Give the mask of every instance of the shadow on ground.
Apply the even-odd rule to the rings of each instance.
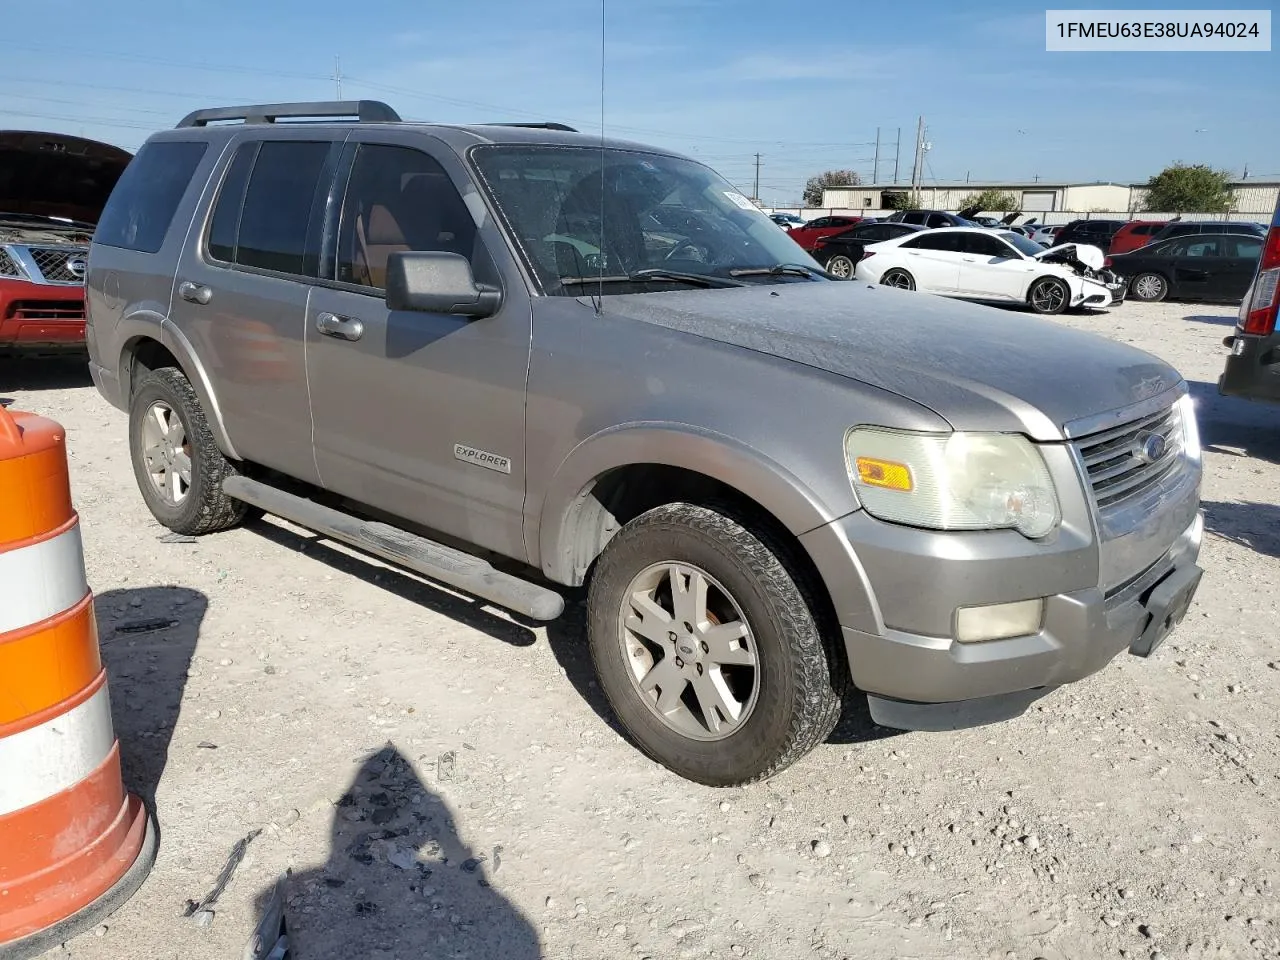
[[[155,813],[155,793],[165,768],[189,670],[209,600],[200,591],[174,586],[111,590],[94,597],[102,659],[107,670],[115,733],[120,743],[124,783]]]
[[[300,552],[346,575],[355,577],[511,645],[516,646],[531,646],[537,638],[529,625],[492,612],[485,601],[468,599],[449,592],[411,574],[378,565],[333,547],[321,535],[299,533],[268,520],[257,520],[247,525],[248,529],[279,545]]]
[[[1254,457],[1280,464],[1280,406],[1219,395],[1216,382],[1190,381],[1189,386],[1195,402],[1203,449],[1209,452],[1239,457]]]
[[[1234,311],[1228,314],[1198,314],[1188,315],[1184,317],[1184,321],[1205,324],[1231,327],[1235,325],[1237,321],[1237,313]]]
[[[12,391],[33,391],[62,389],[92,385],[86,357],[63,358],[11,357],[0,356],[0,396]]]
[[[444,800],[428,788],[402,753],[390,743],[364,760],[350,786],[335,808],[329,857],[322,867],[291,875],[286,881],[285,922],[292,960],[392,960],[398,958],[502,957],[506,960],[534,960],[542,956],[540,942],[532,924],[491,885],[501,878],[502,847],[477,850],[465,843],[458,820]],[[257,896],[257,916],[265,916],[274,887]]]
[[[1206,531],[1219,537],[1249,548],[1258,553],[1271,557],[1280,557],[1280,505],[1253,502],[1239,503],[1204,501],[1202,507],[1205,513]]]

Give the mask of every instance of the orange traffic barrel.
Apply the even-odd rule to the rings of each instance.
[[[0,959],[21,960],[38,955],[98,923],[134,894],[150,871],[157,850],[154,824],[141,802],[124,790],[118,744],[114,735],[105,670],[101,662],[92,596],[87,584],[78,518],[71,501],[64,431],[58,423],[29,413],[10,413],[0,405]]]

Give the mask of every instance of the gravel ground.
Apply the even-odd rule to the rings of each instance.
[[[904,958],[1230,958],[1280,956],[1280,656],[1274,638],[1280,547],[1280,411],[1215,395],[1234,307],[1130,303],[1111,313],[1062,320],[1154,351],[1193,380],[1206,448],[1204,582],[1190,617],[1150,662],[1124,656],[1095,677],[1049,696],[1016,722],[951,734],[890,734],[853,709],[830,742],[769,783],[720,792],[684,782],[644,759],[612,727],[592,679],[579,608],[548,628],[532,630],[495,611],[349,553],[275,520],[193,542],[171,542],[143,507],[128,464],[125,418],[101,400],[76,367],[0,364],[0,392],[64,423],[129,785],[155,806],[162,834],[159,859],[143,890],[105,926],[62,947],[67,957],[205,960],[238,957],[276,877],[288,869],[289,917],[301,957],[312,958]],[[185,905],[208,894],[236,842],[259,830],[210,916],[183,917]],[[134,633],[155,618],[171,626]]]

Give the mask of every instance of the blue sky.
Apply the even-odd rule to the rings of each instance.
[[[959,179],[1142,180],[1175,159],[1280,178],[1280,139],[1273,89],[1280,76],[1275,53],[1047,53],[1044,49],[1044,5],[936,0],[801,6],[754,0],[607,0],[605,123],[608,132],[701,157],[749,193],[753,184],[755,152],[762,154],[760,195],[768,203],[794,202],[807,175],[846,166],[870,179],[877,126],[881,130],[880,180],[892,180],[896,131],[902,130],[901,178],[909,178],[916,117],[924,115],[931,143],[925,181]],[[601,0],[339,3],[334,0],[114,0],[78,6],[63,26],[53,25],[48,5],[14,4],[0,42],[0,126],[76,133],[136,148],[151,130],[170,126],[191,108],[233,103],[332,98],[334,58],[340,57],[344,96],[385,99],[407,118],[449,121],[556,119],[596,133],[601,120]],[[1198,1],[1197,9],[1248,6]],[[1160,5],[1131,2],[1114,6],[1158,9]]]

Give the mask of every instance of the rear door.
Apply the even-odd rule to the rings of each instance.
[[[304,337],[305,306],[318,261],[320,217],[341,143],[309,131],[289,130],[266,140],[239,140],[225,165],[212,210],[196,241],[187,243],[179,264],[171,316],[204,362],[217,397],[227,433],[239,456],[309,482],[318,482],[312,445]]]
[[[1263,238],[1245,235],[1223,236],[1222,241],[1225,255],[1222,262],[1220,294],[1224,299],[1237,300],[1243,297],[1252,281],[1257,270],[1263,247]]]
[[[503,282],[498,263],[510,253],[453,152],[420,134],[354,131],[345,150],[339,178],[346,186],[332,197],[327,218],[333,238],[307,309],[305,329],[316,457],[324,487],[391,514],[509,556],[525,559],[523,530],[525,385],[531,341],[531,304],[525,287]],[[475,321],[455,315],[388,310],[384,293],[387,259],[392,252],[416,250],[459,253],[470,261],[477,280],[504,288],[504,302],[496,315]]]
[[[954,296],[958,290],[961,257],[960,248],[960,235],[954,233],[927,231],[903,242],[900,247],[904,266],[915,279],[917,288],[922,291]]]

